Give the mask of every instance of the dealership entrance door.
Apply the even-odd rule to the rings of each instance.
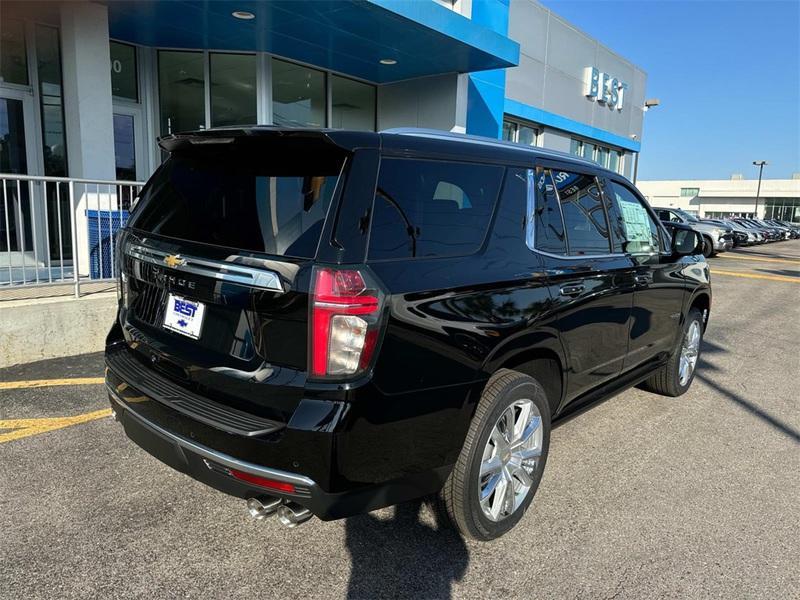
[[[37,154],[34,141],[35,124],[33,96],[27,91],[4,88],[0,88],[0,174],[19,174],[23,175],[37,172]],[[33,260],[34,240],[32,234],[30,187],[27,181],[3,179],[0,201],[0,282],[7,281],[11,274],[12,268],[18,268]]]

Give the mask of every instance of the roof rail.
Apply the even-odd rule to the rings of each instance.
[[[380,131],[381,134],[399,135],[458,141],[500,148],[508,148],[520,151],[525,151],[541,156],[561,159],[565,158],[598,168],[604,168],[591,160],[568,153],[535,146],[528,146],[509,141],[475,135],[435,129],[406,127],[407,128],[393,128]]]

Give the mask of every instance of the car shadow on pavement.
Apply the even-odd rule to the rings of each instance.
[[[713,381],[708,377],[698,372],[695,376],[708,386],[751,414],[765,422],[800,445],[800,432],[788,424],[773,416],[752,402],[733,392]],[[704,367],[708,367],[707,363]]]
[[[463,578],[469,562],[469,554],[465,541],[453,530],[442,526],[432,527],[421,519],[424,504],[421,500],[395,506],[393,518],[381,519],[371,514],[360,515],[346,519],[346,545],[351,557],[352,568],[348,588],[348,599],[403,598],[450,598],[452,594],[452,583]]]
[[[695,377],[730,401],[771,426],[800,445],[800,432],[792,426],[773,416],[759,406],[711,379],[709,374],[721,370],[716,366],[705,359],[704,356],[727,352],[724,348],[716,344],[703,340],[701,356],[698,362]]]
[[[796,269],[770,269],[760,268],[755,270],[759,271],[758,272],[776,275],[790,277],[800,278],[800,270]]]

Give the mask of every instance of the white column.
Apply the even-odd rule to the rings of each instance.
[[[113,111],[111,86],[108,8],[96,2],[64,2],[60,7],[63,90],[69,176],[77,178],[115,180],[115,154],[113,134]],[[116,206],[116,195],[113,187],[75,184],[76,209],[74,217],[76,221],[78,270],[82,277],[90,274],[90,254],[88,210],[114,210]]]
[[[108,14],[107,6],[88,2],[67,2],[60,6],[64,103],[69,171],[71,177],[103,179],[115,179],[115,156],[114,152]]]

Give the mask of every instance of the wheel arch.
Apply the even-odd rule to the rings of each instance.
[[[520,372],[533,378],[543,387],[551,410],[551,415],[555,415],[561,403],[566,385],[564,364],[561,357],[555,352],[548,348],[532,348],[505,358],[503,362],[498,365],[497,369],[504,368]]]
[[[704,316],[703,325],[705,331],[710,317],[711,297],[707,291],[703,290],[694,295],[687,309],[687,314],[693,308],[698,308]]]

